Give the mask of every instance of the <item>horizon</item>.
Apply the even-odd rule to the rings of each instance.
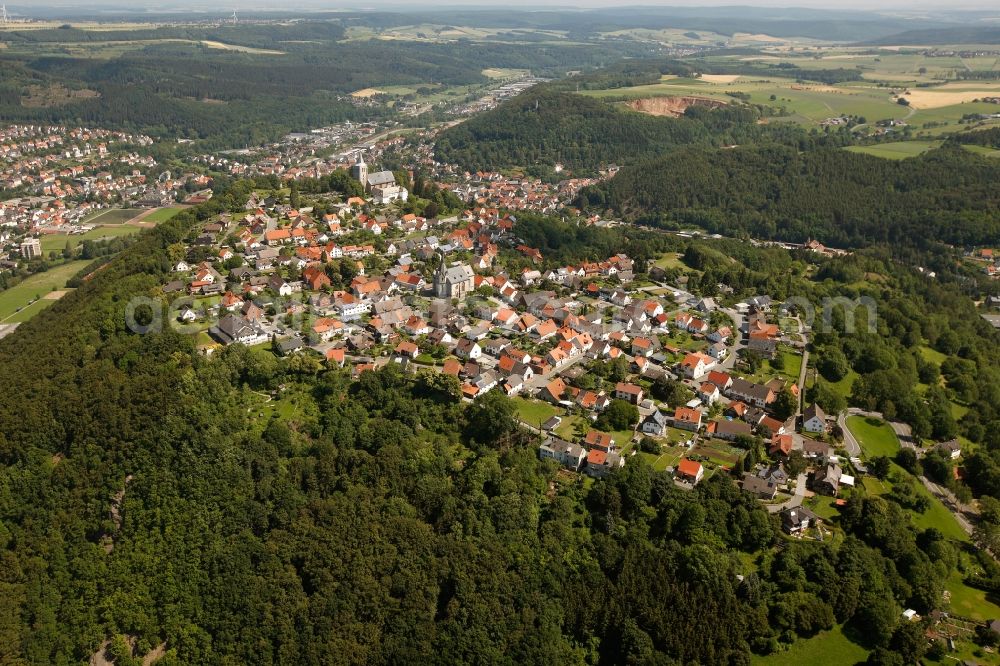
[[[757,0],[750,2],[735,3],[724,0],[672,0],[668,2],[640,2],[623,6],[603,0],[549,0],[544,4],[533,3],[528,0],[514,0],[497,6],[472,4],[465,0],[436,0],[432,3],[399,0],[374,6],[369,3],[340,0],[306,0],[277,6],[269,0],[240,0],[225,2],[221,10],[207,10],[200,4],[189,4],[182,0],[174,2],[154,2],[150,0],[135,0],[126,4],[118,0],[64,0],[27,6],[16,2],[7,4],[8,12],[24,16],[52,13],[63,9],[75,11],[88,8],[104,11],[112,10],[125,13],[169,13],[182,12],[211,14],[215,11],[237,10],[249,13],[262,12],[312,13],[322,11],[361,11],[365,12],[430,11],[441,9],[460,9],[464,11],[495,11],[501,9],[514,9],[518,11],[587,11],[607,9],[682,9],[686,11],[700,7],[714,9],[807,10],[840,14],[847,12],[874,15],[914,16],[927,12],[943,14],[968,13],[996,13],[979,19],[989,23],[1000,22],[1000,13],[995,3],[984,0],[963,0],[957,3],[943,3],[939,0],[887,0],[875,8],[863,0],[847,0],[834,8],[824,0],[797,0],[791,3],[778,0]]]

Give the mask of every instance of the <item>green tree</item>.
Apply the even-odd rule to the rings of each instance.
[[[638,422],[639,414],[637,407],[631,403],[627,401],[619,399],[613,399],[606,409],[600,414],[596,422],[596,426],[599,430],[608,431],[615,431],[630,430]]]

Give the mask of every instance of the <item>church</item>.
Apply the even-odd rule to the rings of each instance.
[[[474,290],[475,282],[473,269],[467,264],[457,264],[450,267],[446,266],[444,255],[441,254],[440,264],[435,274],[433,282],[434,293],[437,298],[456,298],[460,299],[465,297]]]

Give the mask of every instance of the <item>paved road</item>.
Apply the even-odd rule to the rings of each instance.
[[[11,324],[0,324],[0,339],[14,332],[14,330],[18,327],[19,323],[13,323]]]
[[[796,486],[794,494],[790,499],[783,503],[779,504],[772,504],[766,505],[769,512],[773,513],[777,513],[787,508],[794,508],[802,505],[805,496],[807,476],[804,472],[797,476],[796,482]]]
[[[844,445],[849,457],[856,457],[861,455],[861,449],[860,445],[847,425],[846,419],[849,412],[854,412],[859,411],[852,408],[846,411],[842,411],[838,416],[837,422],[843,434],[844,441]]]
[[[930,492],[939,498],[942,502],[952,513],[961,527],[967,534],[971,535],[973,531],[973,526],[967,516],[970,515],[975,515],[975,510],[971,507],[962,504],[950,490],[935,483],[923,476],[919,476],[920,480]]]
[[[800,373],[798,380],[798,386],[799,390],[798,397],[798,410],[797,415],[801,415],[803,410],[805,385],[805,381],[809,358],[809,352],[807,348],[803,348],[802,361]]]

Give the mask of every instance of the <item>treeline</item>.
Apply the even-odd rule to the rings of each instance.
[[[14,30],[0,31],[0,42],[5,41],[13,43],[57,43],[80,42],[85,43],[172,40],[180,39],[196,41],[203,40],[220,41],[231,44],[261,48],[277,48],[294,41],[336,41],[343,38],[345,31],[340,22],[299,20],[289,24],[247,24],[204,26],[166,26],[144,29],[87,30],[66,26],[58,28],[20,31]]]
[[[808,69],[802,68],[792,63],[781,63],[771,66],[764,66],[753,64],[732,64],[706,63],[705,73],[722,74],[737,74],[745,76],[752,76],[786,78],[792,78],[798,81],[820,82],[830,85],[844,82],[857,81],[863,78],[861,71],[855,68]]]
[[[995,148],[1000,148],[1000,127],[993,127],[980,130],[951,135],[948,140],[950,142],[965,145],[977,145]]]
[[[677,147],[690,145],[719,146],[757,141],[764,137],[796,144],[808,144],[811,140],[804,132],[787,124],[759,125],[756,121],[763,115],[760,109],[746,105],[733,105],[711,110],[695,106],[688,109],[682,118],[657,117],[625,111],[603,101],[571,93],[554,91],[541,87],[525,93],[489,112],[481,114],[443,132],[435,143],[438,160],[457,164],[468,170],[497,170],[524,167],[532,174],[553,176],[552,167],[560,162],[577,175],[593,173],[603,166],[631,164],[668,154]]]
[[[608,66],[595,71],[578,75],[554,82],[549,87],[554,90],[570,91],[577,90],[603,90],[658,83],[664,75],[690,76],[697,71],[691,63],[678,60],[648,59],[628,59]]]
[[[648,160],[622,170],[613,180],[581,191],[578,202],[583,209],[623,215],[647,224],[667,228],[698,227],[720,234],[802,242],[812,237],[835,247],[862,247],[875,244],[919,244],[934,240],[959,245],[995,245],[1000,243],[1000,222],[994,212],[1000,200],[995,184],[1000,176],[1000,164],[954,147],[945,147],[912,159],[893,161],[841,150],[821,149],[804,152],[778,144],[723,150],[688,147],[663,158]]]

